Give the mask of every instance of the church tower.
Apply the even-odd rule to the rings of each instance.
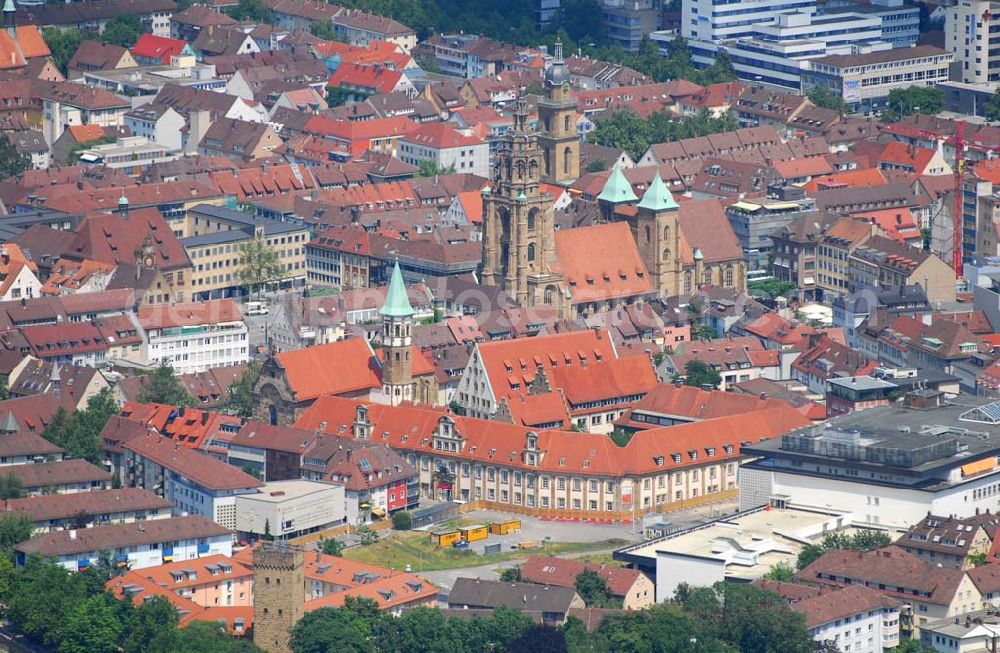
[[[414,311],[410,303],[397,260],[394,266],[384,305],[379,309],[382,320],[381,339],[384,355],[382,370],[382,401],[390,405],[397,405],[405,401],[414,401],[414,384],[412,370],[412,331]]]
[[[678,215],[680,208],[658,172],[637,206],[637,215],[630,220],[634,239],[656,289],[662,295],[673,296],[685,292],[682,286],[681,233]]]
[[[580,141],[576,126],[577,112],[577,104],[570,89],[570,73],[564,62],[561,42],[556,42],[554,60],[545,75],[545,97],[538,102],[540,129],[539,141],[543,154],[542,178],[545,182],[564,185],[580,177]]]
[[[523,99],[518,99],[513,114],[513,126],[507,133],[494,161],[493,188],[483,189],[483,253],[480,274],[480,283],[501,287],[522,306],[545,304],[556,306],[561,304],[561,276],[551,273],[555,260],[555,233],[552,196],[539,190],[541,178],[541,152],[536,134],[530,131],[527,122],[527,109]]]

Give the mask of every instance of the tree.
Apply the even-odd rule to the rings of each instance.
[[[504,582],[522,582],[522,572],[520,566],[513,566],[501,569],[499,575],[500,580]]]
[[[439,175],[455,174],[456,170],[454,164],[447,167],[442,167],[437,164],[436,161],[428,160],[424,160],[419,163],[417,176],[424,177],[432,177]]]
[[[62,405],[58,408],[50,422],[43,431],[42,436],[54,444],[65,449],[68,457],[85,459],[92,463],[100,463],[102,445],[100,439],[100,433],[109,419],[118,412],[118,406],[110,390],[106,388],[89,398],[86,410],[74,411],[71,415]]]
[[[608,163],[601,159],[594,159],[589,161],[585,167],[586,172],[592,173],[604,171],[608,169]]]
[[[781,561],[774,565],[773,565],[765,576],[767,579],[776,581],[789,582],[793,580],[795,571],[791,564],[785,561]]]
[[[320,551],[324,554],[339,557],[343,556],[344,547],[343,543],[335,538],[324,538],[319,541],[319,545]]]
[[[259,648],[247,641],[235,638],[226,631],[224,626],[214,621],[195,621],[182,628],[174,628],[150,643],[147,650],[151,653],[188,653],[196,651],[200,653],[263,653]]]
[[[239,252],[242,265],[239,274],[241,282],[249,295],[255,291],[260,294],[268,283],[278,280],[283,272],[283,267],[275,250],[268,245],[263,237],[254,237],[252,240],[242,242],[239,247]]]
[[[118,641],[122,634],[124,627],[119,615],[119,607],[112,595],[105,593],[93,595],[79,604],[69,613],[62,638],[59,644],[59,653],[116,653],[118,649]]]
[[[6,513],[0,516],[0,554],[10,553],[14,546],[31,538],[34,531],[34,523],[32,519],[29,515],[22,512],[17,512],[13,513]]]
[[[157,368],[146,377],[146,381],[137,396],[140,402],[165,404],[173,406],[186,407],[194,404],[195,400],[177,377],[173,368],[167,360],[163,360]]]
[[[893,122],[918,112],[923,114],[932,115],[939,113],[943,108],[943,90],[938,87],[911,86],[904,88],[898,88],[891,90],[886,101],[885,107],[882,111],[882,119],[887,122]]]
[[[58,646],[70,613],[87,598],[86,575],[75,574],[53,562],[31,555],[24,566],[18,567],[14,575],[11,592],[6,601],[8,619],[18,629],[30,638],[50,646]]]
[[[392,518],[393,528],[397,530],[410,530],[412,527],[412,516],[410,512],[404,510],[393,513]]]
[[[975,567],[984,566],[988,561],[987,554],[982,551],[971,553],[966,557],[968,562]]]
[[[360,543],[365,546],[373,544],[380,540],[379,533],[368,525],[366,524],[360,526],[355,530],[360,539]]]
[[[574,585],[578,593],[588,607],[605,608],[621,608],[621,601],[612,596],[604,579],[591,569],[585,569],[577,575]]]
[[[720,373],[712,367],[699,359],[691,359],[685,366],[684,384],[689,386],[718,388],[722,380]]]
[[[273,541],[274,537],[271,531],[270,522],[269,524],[269,519],[265,519],[265,525],[264,532],[261,538],[265,541]]]
[[[341,106],[349,103],[359,96],[359,92],[338,86],[327,86],[326,100],[329,107]]]
[[[607,41],[607,30],[604,23],[601,5],[597,0],[562,0],[551,27],[556,30],[562,29],[571,41],[602,43]]]
[[[26,170],[31,169],[31,158],[27,155],[18,152],[13,143],[10,137],[5,135],[0,141],[0,178],[7,179],[20,175]],[[6,399],[9,395],[6,376],[4,374],[3,381],[3,398]]]
[[[565,635],[561,630],[540,624],[536,624],[531,626],[519,637],[511,642],[506,649],[507,653],[534,653],[538,651],[544,651],[548,653],[567,653],[568,649]]]
[[[1000,120],[1000,87],[998,87],[987,101],[983,103],[982,108],[983,114],[986,119],[992,121],[996,121]]]
[[[900,645],[889,650],[890,653],[936,653],[937,649],[930,647],[924,645],[917,640],[909,639],[901,639]]]
[[[808,544],[800,550],[797,561],[797,566],[800,571],[820,557],[830,549],[849,549],[859,551],[869,551],[891,545],[891,538],[886,532],[869,529],[863,529],[849,536],[839,532],[827,533],[820,542],[813,544]]]
[[[146,653],[151,642],[166,639],[176,627],[178,622],[178,613],[175,607],[165,598],[161,596],[153,596],[142,602],[131,614],[126,627],[122,644],[123,653]]]
[[[11,473],[0,474],[0,500],[16,499],[24,497],[23,487],[20,478]]]
[[[771,297],[787,296],[795,291],[797,286],[794,282],[784,281],[775,278],[771,278],[760,281],[755,281],[748,283],[748,292],[751,294],[765,294]]]
[[[101,35],[102,42],[127,48],[133,47],[139,38],[146,30],[138,15],[130,13],[126,13],[116,16],[108,21]]]
[[[67,74],[67,65],[74,55],[80,44],[84,40],[97,40],[98,36],[92,32],[54,28],[45,28],[42,32],[42,37],[49,49],[54,63],[63,74]]]
[[[249,364],[246,369],[240,376],[228,389],[229,397],[228,410],[238,417],[248,418],[252,416],[256,405],[254,389],[260,376],[261,366],[259,362],[255,361]]]
[[[292,629],[290,645],[293,653],[326,653],[333,651],[348,653],[368,653],[374,650],[370,642],[348,610],[335,608],[321,608],[306,614]]]
[[[631,439],[633,435],[633,432],[622,429],[616,427],[609,436],[615,444],[620,447],[625,447]]]
[[[826,86],[815,86],[806,93],[808,99],[817,107],[835,110],[843,114],[847,112],[847,105],[840,94]]]
[[[273,23],[273,15],[270,9],[260,0],[239,0],[237,6],[228,8],[224,11],[231,17],[239,21],[249,21],[259,23]]]

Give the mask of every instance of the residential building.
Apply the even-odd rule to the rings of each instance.
[[[21,10],[17,12],[16,19],[19,23],[35,25],[40,29],[48,27],[63,29],[74,29],[84,33],[88,31],[102,33],[108,22],[116,17],[124,15],[136,15],[143,26],[144,30],[158,36],[169,36],[171,18],[178,5],[172,0],[89,0],[63,5],[48,5],[42,2],[29,0]]]
[[[198,143],[198,153],[204,156],[219,155],[227,156],[235,159],[248,161],[269,156],[273,150],[281,144],[281,139],[268,124],[257,122],[249,122],[228,118],[217,118],[211,125]]]
[[[171,503],[162,498],[141,488],[123,488],[119,489],[98,489],[68,494],[46,494],[7,500],[3,510],[26,515],[34,522],[35,533],[72,528],[83,528],[101,526],[112,523],[126,523],[167,518],[171,517]]]
[[[95,145],[79,151],[79,161],[86,164],[102,165],[108,168],[119,169],[127,174],[137,176],[142,174],[155,164],[174,160],[180,156],[180,150],[171,150],[166,146],[153,142],[142,136],[132,136],[118,139],[114,142]]]
[[[258,493],[238,494],[235,500],[236,534],[253,539],[269,534],[282,539],[290,539],[342,524],[346,521],[345,489],[343,484],[296,479],[271,482],[263,485]]]
[[[171,593],[204,608],[219,606],[251,606],[253,598],[253,574],[250,569],[225,555],[218,554],[201,557],[195,565],[189,561],[179,560],[139,570],[130,570],[107,581],[106,588],[117,596],[127,596],[139,600],[146,600],[160,594]]]
[[[96,71],[132,68],[136,67],[137,63],[129,51],[123,47],[91,40],[84,40],[80,44],[67,66],[69,80],[77,80],[81,78],[84,71]]]
[[[510,583],[467,578],[457,578],[448,597],[448,607],[452,609],[495,609],[501,606],[514,607],[528,614],[537,613],[543,625],[556,626],[565,623],[571,609],[586,607],[574,587],[552,586],[520,582]]]
[[[933,253],[907,246],[883,236],[872,236],[861,245],[857,246],[848,258],[849,289],[853,292],[870,288],[886,289],[908,285],[919,284],[925,291],[930,302],[954,301],[955,293],[954,270]]]
[[[374,41],[384,41],[398,46],[403,52],[408,53],[417,45],[417,35],[413,29],[391,18],[371,13],[358,9],[344,9],[335,15],[332,21],[334,30],[339,37],[353,45],[367,47]]]
[[[148,363],[168,362],[177,373],[201,372],[211,368],[247,363],[249,359],[248,329],[239,308],[234,300],[229,298],[208,300],[196,303],[151,305],[141,308],[138,313],[138,319],[146,334],[142,359]]]
[[[326,438],[326,440],[303,457],[304,477],[317,477],[344,485],[346,500],[346,522],[355,524],[382,518],[401,510],[413,510],[418,507],[420,498],[419,473],[403,456],[389,448],[359,443],[355,446],[344,446],[338,438]]]
[[[594,563],[584,560],[567,559],[548,556],[533,556],[520,565],[522,580],[538,584],[560,587],[575,588],[576,578],[585,570],[593,571],[604,581],[611,595],[622,602],[622,608],[626,610],[636,610],[650,607],[655,602],[655,590],[652,580],[641,571],[624,567]]]
[[[139,38],[136,43],[131,49],[131,53],[137,64],[145,66],[162,65],[172,65],[175,61],[180,62],[188,58],[189,63],[194,57],[194,52],[186,41],[148,33],[144,33]]]
[[[34,496],[51,493],[60,494],[69,494],[86,492],[107,487],[111,481],[111,473],[81,459],[62,459],[49,462],[38,462],[10,465],[4,468],[5,473],[16,478],[27,495]]]
[[[113,562],[124,563],[130,570],[141,570],[174,561],[189,561],[212,555],[232,555],[232,532],[203,516],[191,515],[80,529],[58,530],[39,535],[15,547],[15,563],[20,566],[25,564],[29,556],[33,554],[55,559],[56,563],[71,571],[84,570],[99,561],[102,555],[110,551]]]
[[[418,166],[425,162],[433,164],[436,170],[453,171],[459,173],[471,173],[481,177],[489,177],[489,144],[481,139],[463,135],[445,123],[433,122],[420,126],[399,138],[397,144],[398,157],[405,162]]]
[[[928,621],[920,626],[920,644],[938,653],[974,653],[978,651],[989,651],[994,642],[1000,637],[1000,622],[994,609],[989,608],[964,613],[956,617]]]
[[[183,145],[182,138],[182,131],[186,124],[185,118],[171,107],[163,104],[151,103],[132,110],[124,115],[124,124],[135,136],[144,138],[169,151],[180,151]]]
[[[201,516],[232,530],[236,528],[236,515],[235,500],[237,495],[255,493],[264,484],[256,478],[209,455],[179,445],[150,431],[143,435],[122,441],[122,463],[118,473],[123,486],[147,489],[172,502],[174,515],[188,514]]]
[[[107,91],[80,84],[69,82],[60,82],[52,85],[43,95],[43,106],[44,120],[43,133],[50,146],[63,134],[67,127],[75,125],[94,125],[102,127],[118,127],[124,125],[124,115],[132,107],[128,100]]]
[[[849,293],[850,286],[849,265],[850,258],[858,246],[863,245],[876,231],[876,227],[863,221],[845,217],[835,222],[824,231],[817,249],[817,266],[818,274],[816,280],[823,299],[829,302]],[[886,292],[880,289],[875,292]]]
[[[233,27],[237,24],[236,20],[218,10],[213,7],[202,5],[194,5],[169,17],[169,34],[163,33],[157,33],[158,36],[169,36],[174,39],[183,40],[192,44],[203,30],[220,28],[225,29]]]
[[[895,546],[932,564],[951,568],[970,569],[974,567],[975,560],[969,556],[984,555],[989,554],[1000,523],[1000,518],[995,513],[985,512],[964,518],[950,516],[928,515],[913,525],[895,542]]]
[[[793,610],[805,616],[807,628],[813,640],[819,643],[831,642],[840,650],[858,653],[879,653],[898,646],[900,642],[900,620],[907,611],[905,604],[872,588],[864,586],[852,586],[831,590],[791,583],[764,580],[757,583],[762,587],[778,593],[789,602]]]

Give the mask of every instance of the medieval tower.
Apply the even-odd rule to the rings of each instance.
[[[412,370],[412,332],[414,311],[408,297],[398,262],[394,266],[384,305],[380,310],[382,322],[381,339],[384,355],[382,370],[382,387],[380,399],[384,403],[395,406],[405,401],[415,401],[414,382]]]
[[[302,549],[278,542],[265,542],[253,552],[254,592],[254,643],[268,653],[291,653],[290,632],[304,614],[305,591],[304,578],[304,553]]]
[[[577,111],[577,104],[570,89],[570,73],[563,60],[562,44],[558,41],[555,46],[555,56],[554,61],[545,74],[545,97],[538,101],[538,110],[540,129],[539,142],[543,156],[542,180],[549,183],[563,185],[575,180],[580,174],[580,140],[576,125]]]

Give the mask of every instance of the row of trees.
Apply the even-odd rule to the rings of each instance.
[[[721,583],[712,588],[680,588],[674,602],[649,609],[608,616],[594,632],[588,632],[583,623],[572,617],[559,629],[539,625],[513,608],[500,608],[487,618],[446,617],[440,610],[424,607],[408,610],[399,617],[385,616],[370,600],[349,598],[343,608],[324,608],[307,614],[294,628],[291,642],[294,653],[324,653],[335,650],[351,653],[401,653],[414,651],[452,653],[487,651],[569,653],[807,653],[836,650],[816,644],[809,637],[802,614],[796,613],[776,594],[751,585]]]
[[[61,653],[187,653],[195,650],[201,653],[260,653],[259,649],[249,642],[235,639],[217,622],[194,622],[183,628],[178,628],[178,612],[165,598],[157,597],[135,606],[129,598],[119,600],[104,590],[105,582],[117,572],[115,566],[105,561],[81,572],[71,572],[52,562],[36,557],[30,558],[24,566],[15,568],[8,552],[0,556],[0,602],[5,608],[5,617],[20,633]]]
[[[615,111],[609,116],[598,120],[595,128],[588,136],[589,141],[603,145],[624,149],[634,158],[638,159],[653,144],[676,141],[681,139],[704,136],[738,129],[738,120],[733,112],[728,111],[716,118],[706,108],[695,115],[676,118],[666,111],[657,111],[645,119],[632,110],[627,108]]]

